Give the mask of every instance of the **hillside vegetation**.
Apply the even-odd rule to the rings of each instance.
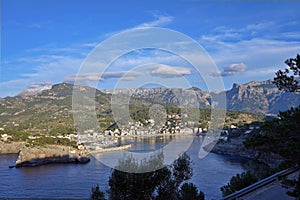
[[[7,134],[13,137],[9,140],[18,141],[23,141],[30,136],[40,137],[39,141],[41,144],[47,139],[43,136],[64,136],[77,133],[74,123],[72,107],[72,95],[73,85],[65,83],[54,85],[50,90],[45,90],[38,94],[20,97],[8,97],[0,100],[0,120],[1,134]],[[181,107],[175,104],[169,103],[156,99],[143,99],[132,97],[130,100],[129,108],[130,115],[132,119],[147,126],[149,123],[151,108],[154,105],[161,105],[164,109],[162,113],[155,114],[165,116],[161,119],[166,120],[168,115],[173,121],[170,126],[175,125],[175,121],[181,112]],[[97,131],[102,132],[109,129],[116,129],[115,123],[110,104],[111,98],[111,94],[104,93],[95,89],[95,104],[97,119]],[[230,125],[241,126],[256,121],[263,121],[264,116],[255,114],[236,111],[227,111],[225,127],[229,127]],[[199,123],[192,126],[207,128],[210,118],[211,110],[207,108],[199,108]],[[81,86],[80,90],[91,90],[92,88]],[[190,108],[189,116],[198,112],[193,112],[194,108]],[[57,140],[53,143],[64,143]],[[119,109],[128,109],[125,107]],[[90,128],[87,125],[86,129]]]

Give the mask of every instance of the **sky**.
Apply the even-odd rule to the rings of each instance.
[[[1,57],[0,80],[0,97],[14,96],[29,87],[35,87],[48,83],[55,84],[63,82],[77,83],[96,86],[100,89],[111,89],[119,87],[187,87],[196,86],[204,90],[211,90],[230,89],[233,83],[246,83],[252,81],[261,81],[273,78],[277,70],[285,68],[284,61],[288,58],[295,57],[300,51],[300,1],[236,1],[172,0],[146,0],[142,1],[134,0],[121,1],[111,0],[43,0],[1,0]],[[213,84],[217,82],[221,82],[217,87]]]

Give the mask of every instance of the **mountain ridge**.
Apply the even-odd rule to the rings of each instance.
[[[222,91],[207,92],[196,87],[192,87],[187,89],[177,88],[132,88],[108,90],[96,90],[97,92],[109,95],[117,94],[130,94],[133,98],[149,99],[153,99],[179,105],[199,105],[199,107],[207,108],[211,107],[212,98],[217,98],[221,95],[226,95],[226,105],[227,109],[241,111],[265,114],[276,114],[280,111],[288,110],[292,106],[298,106],[300,103],[300,95],[298,94],[281,91],[272,83],[272,80],[266,80],[264,81],[253,81],[243,84],[234,83],[231,89]],[[73,85],[68,83],[62,83],[53,85],[50,90],[48,85],[41,90],[37,92],[36,91],[32,93],[23,91],[21,94],[14,97],[7,97],[0,99],[2,102],[10,98],[17,98],[28,99],[43,95],[46,95],[48,90],[58,91],[56,95],[62,98],[66,95],[71,97],[72,93],[71,93]],[[63,90],[63,86],[68,87],[67,91],[60,91],[60,86]],[[89,86],[81,86],[85,88]],[[195,100],[195,93],[197,97]]]
[[[195,101],[199,101],[199,106],[202,107],[207,108],[211,106],[212,97],[217,99],[221,95],[225,95],[227,104],[226,105],[227,109],[241,111],[265,114],[276,114],[280,111],[288,110],[291,106],[298,106],[300,103],[300,95],[298,94],[281,91],[272,83],[272,80],[268,80],[264,81],[253,81],[243,84],[234,83],[231,89],[222,91],[207,92],[195,87],[186,89],[174,88],[150,88],[124,89],[108,90],[103,92],[111,94],[125,92],[129,90],[136,92],[132,95],[137,98],[141,98],[150,99],[155,98],[166,102],[184,105],[195,104]],[[180,102],[176,99],[176,95],[171,93],[174,91],[182,98]],[[192,98],[195,92],[198,98],[197,100]]]

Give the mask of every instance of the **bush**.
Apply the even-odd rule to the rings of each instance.
[[[184,183],[181,187],[181,188],[179,192],[179,200],[204,200],[205,198],[205,196],[203,192],[201,190],[199,194],[197,187],[192,183]]]
[[[105,200],[105,197],[104,192],[100,191],[100,188],[98,184],[97,186],[92,188],[91,193],[91,198],[89,199],[94,200]]]
[[[225,196],[226,196],[242,189],[256,182],[257,182],[257,178],[250,173],[250,171],[246,171],[248,172],[244,172],[241,174],[237,174],[237,175],[232,177],[230,181],[227,185],[221,187],[222,195]]]
[[[113,170],[109,180],[109,200],[123,200],[140,199],[147,200],[153,199],[157,200],[174,199],[178,199],[182,194],[182,198],[186,198],[188,190],[194,191],[197,197],[204,197],[203,193],[199,193],[195,185],[185,185],[180,191],[180,185],[185,181],[191,178],[193,173],[192,171],[190,157],[186,154],[182,154],[171,166],[163,167],[163,155],[164,154],[160,153],[150,157],[150,159],[141,163],[137,163],[131,156],[120,162],[118,166]],[[128,173],[123,171],[129,168],[134,169],[138,172],[146,171],[153,165],[162,167],[158,170],[145,173]]]

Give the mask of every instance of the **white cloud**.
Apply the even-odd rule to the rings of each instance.
[[[149,67],[149,71],[150,75],[154,76],[169,77],[173,77],[187,75],[191,74],[191,69],[183,67],[171,66],[159,64],[154,66]]]
[[[247,31],[247,30],[251,31],[262,30],[270,28],[276,25],[274,24],[276,23],[269,21],[264,21],[266,22],[262,22],[254,24],[251,24],[247,25],[244,29],[243,27],[243,31]]]
[[[143,74],[141,72],[133,71],[118,71],[116,72],[106,72],[102,73],[101,78],[105,79],[116,78],[121,78],[123,80],[133,80],[137,77]]]
[[[247,75],[250,77],[261,77],[268,76],[273,78],[275,75],[275,73],[279,70],[278,66],[277,68],[275,67],[271,67],[269,68],[256,68],[258,69],[247,70]]]
[[[126,66],[138,66],[147,64],[152,63],[166,63],[175,62],[179,62],[182,60],[179,56],[171,54],[163,54],[163,55],[158,53],[157,55],[139,56],[132,57],[128,58],[122,58],[122,57],[115,62],[114,65],[115,66],[123,67]]]
[[[71,81],[75,77],[71,74],[76,74],[80,67],[83,60],[93,48],[99,44],[98,42],[86,42],[79,44],[73,44],[61,47],[54,44],[50,44],[26,50],[24,56],[20,58],[15,58],[11,61],[5,61],[6,67],[10,68],[14,68],[17,66],[30,69],[27,71],[25,70],[21,73],[15,76],[15,80],[6,81],[1,83],[1,86],[6,88],[1,88],[2,92],[1,96],[9,95],[13,94],[10,88],[14,88],[13,90],[16,95],[27,87],[29,83],[33,82],[48,81],[55,83],[67,80]],[[154,20],[140,24],[133,28],[145,28],[155,26],[163,26],[173,21],[173,17],[165,15],[153,15]],[[126,69],[122,69],[125,71],[115,72],[107,72],[102,75],[102,78],[106,79],[115,78],[119,78],[123,80],[134,80],[139,74],[136,72],[127,72]],[[80,77],[83,80],[99,80],[99,76],[95,74],[88,74],[88,75]],[[39,28],[39,24],[33,24],[31,28]],[[142,62],[140,61],[129,60],[125,62]],[[94,69],[89,71],[93,73]],[[12,84],[20,84],[17,86]],[[148,59],[149,63],[150,59]]]
[[[79,81],[98,81],[102,78],[100,78],[100,74],[96,73],[85,73],[87,74],[75,75],[68,75],[64,77],[64,82],[74,83],[76,81],[74,80]]]
[[[245,64],[244,63],[240,63],[238,64],[232,64],[228,66],[224,67],[223,66],[223,71],[219,71],[213,72],[209,75],[216,77],[221,76],[233,76],[241,73],[247,70],[245,69],[247,68]]]
[[[25,57],[18,59],[13,63],[9,63],[9,65],[3,67],[3,69],[8,68],[12,68],[16,66],[20,66],[24,68],[28,67],[32,70],[29,72],[18,74],[16,79],[3,82],[0,83],[1,88],[1,92],[0,96],[2,97],[9,96],[7,95],[13,96],[19,93],[23,90],[27,89],[28,85],[30,87],[31,83],[36,82],[46,82],[59,83],[63,80],[66,75],[71,74],[75,74],[78,70],[83,59],[75,57],[42,55],[39,57],[34,56],[32,57]]]
[[[159,15],[155,14],[154,16],[153,14],[154,20],[147,22],[145,22],[131,28],[126,29],[117,31],[113,31],[105,34],[103,36],[104,38],[108,38],[116,34],[121,32],[130,30],[135,29],[143,28],[156,27],[161,27],[166,25],[172,22],[174,18],[172,16],[164,15]]]
[[[251,24],[244,26],[246,27],[237,28],[222,26],[216,27],[210,34],[204,35],[201,36],[201,40],[204,41],[216,41],[214,42],[223,41],[228,41],[228,40],[232,42],[236,41],[247,40],[257,37],[263,37],[267,38],[272,37],[272,33],[269,31],[279,27],[275,23],[271,22],[260,22],[262,23]]]
[[[29,88],[37,88],[45,86],[47,86],[51,85],[51,82],[32,82],[31,84],[30,82]]]
[[[219,65],[223,65],[227,63],[234,62],[242,62],[247,63],[248,67],[270,67],[276,65],[281,65],[288,57],[292,57],[296,55],[300,48],[300,41],[287,41],[271,39],[254,38],[250,40],[244,40],[236,42],[225,42],[221,41],[213,42],[202,42],[203,45],[211,55],[216,63]]]
[[[71,83],[75,82],[75,80],[80,82],[91,81],[96,81],[109,79],[114,78],[119,78],[123,80],[127,80],[128,81],[133,80],[138,76],[142,75],[142,73],[141,72],[133,71],[116,71],[114,72],[93,73],[87,73],[83,74],[69,75],[64,78],[64,81],[67,82],[71,82]]]
[[[155,19],[155,20],[148,22],[143,23],[135,27],[136,28],[142,28],[153,27],[157,27],[165,25],[173,21],[173,17],[171,16],[158,15],[154,15]]]
[[[241,83],[271,79],[275,77],[275,72],[286,67],[284,61],[288,58],[295,57],[300,48],[300,37],[299,30],[293,28],[294,24],[276,24],[272,22],[265,22],[261,23],[248,25],[240,29],[229,27],[219,27],[210,33],[201,36],[199,42],[207,51],[215,62],[217,66],[226,66],[230,63],[247,63],[247,70],[235,76],[228,76],[231,74],[235,74],[235,72],[231,72],[226,69],[218,71],[213,71],[209,74],[212,76],[222,76],[225,84],[226,88],[230,88],[232,84],[236,82]]]
[[[23,90],[25,90],[30,83],[30,81],[26,79],[20,79],[16,80],[11,80],[4,82],[0,82],[0,89],[1,87],[0,93],[0,97],[13,96],[14,96],[19,93]]]
[[[254,74],[249,71],[262,70],[274,68],[280,69],[284,65],[284,61],[288,58],[293,57],[299,52],[300,46],[300,36],[297,31],[295,32],[288,31],[290,32],[281,32],[277,34],[273,33],[272,35],[268,34],[268,39],[264,36],[260,36],[261,33],[254,36],[244,38],[242,37],[235,41],[231,40],[227,37],[222,34],[215,34],[203,35],[200,40],[200,44],[202,44],[210,54],[213,59],[218,66],[226,65],[229,63],[247,63],[247,73],[244,73],[249,75],[249,78],[255,78]],[[266,24],[249,25],[242,29],[244,30],[249,29],[254,30],[254,29],[258,30],[259,29],[264,30],[268,28],[275,25],[272,23],[264,23]],[[267,78],[267,73],[263,73],[266,75],[265,77]],[[214,75],[218,75],[216,72]],[[221,72],[218,73],[221,75]],[[241,35],[245,36],[244,34]]]
[[[183,67],[171,66],[160,64],[156,64],[154,65],[146,66],[139,68],[135,69],[140,71],[129,70],[127,71],[118,71],[98,73],[90,73],[78,74],[68,75],[64,77],[64,81],[67,82],[74,83],[75,81],[83,83],[85,82],[92,81],[99,81],[111,79],[119,79],[125,81],[132,81],[136,79],[137,77],[148,74],[154,76],[167,78],[171,78],[181,76],[187,75],[191,74],[191,69]]]

